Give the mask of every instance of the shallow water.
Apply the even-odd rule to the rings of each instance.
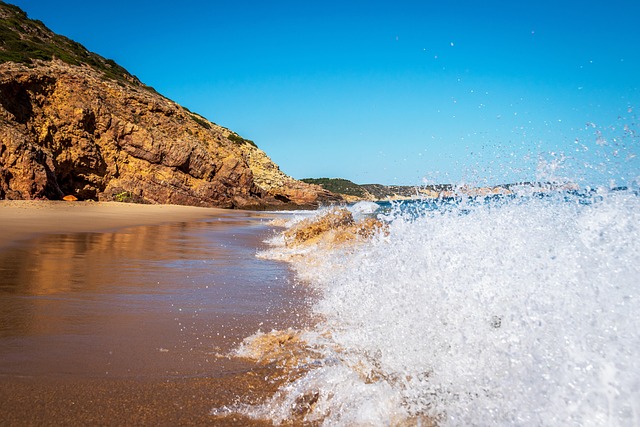
[[[219,355],[224,354],[243,338],[259,329],[277,328],[285,324],[299,324],[296,308],[304,306],[305,295],[290,286],[288,265],[256,258],[254,253],[270,230],[266,225],[267,218],[257,214],[235,213],[206,221],[137,227],[106,233],[89,233],[45,236],[2,250],[0,256],[0,377],[175,378],[222,375],[247,367]]]

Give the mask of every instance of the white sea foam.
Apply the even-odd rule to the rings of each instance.
[[[377,203],[369,201],[361,201],[354,204],[348,208],[354,217],[355,220],[358,220],[365,216],[370,215],[376,212],[380,207]]]
[[[313,392],[318,398],[306,420],[324,420],[325,425],[387,425],[407,421],[418,424],[426,417],[437,418],[440,425],[640,425],[640,197],[629,191],[601,195],[585,204],[580,198],[550,197],[524,197],[504,202],[471,204],[421,212],[418,217],[401,210],[392,211],[389,231],[360,246],[321,252],[310,250],[292,260],[299,275],[319,290],[322,296],[313,309],[323,320],[304,338],[323,355],[306,375],[283,388],[272,400],[259,407],[244,407],[244,413],[281,422],[291,418],[295,401]]]

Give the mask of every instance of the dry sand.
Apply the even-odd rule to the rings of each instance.
[[[146,205],[109,202],[76,202],[54,201],[0,201],[0,249],[18,241],[27,239],[42,234],[57,234],[104,231],[133,226],[158,224],[168,222],[189,221],[208,218],[226,214],[230,211],[221,209],[171,205]]]

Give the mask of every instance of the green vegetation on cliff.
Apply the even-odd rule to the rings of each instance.
[[[253,146],[257,148],[257,146],[252,140],[246,139],[242,137],[236,133],[232,132],[227,137],[227,139],[237,144],[248,144]]]
[[[306,178],[301,181],[311,184],[316,184],[321,186],[325,189],[334,193],[360,197],[366,197],[366,191],[359,185],[345,179],[337,178]]]
[[[103,73],[105,77],[123,83],[131,83],[154,90],[141,84],[138,79],[114,61],[89,51],[79,43],[60,35],[54,34],[42,21],[29,19],[26,13],[16,6],[0,1],[0,63],[7,62],[12,62],[30,64],[36,60],[49,61],[55,58],[71,65],[87,65]]]

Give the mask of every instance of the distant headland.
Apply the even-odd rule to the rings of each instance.
[[[518,189],[526,189],[533,192],[541,193],[558,190],[576,190],[577,186],[572,184],[554,183],[522,182],[479,187],[465,186],[458,186],[450,184],[441,184],[417,186],[384,185],[380,184],[357,184],[349,180],[338,178],[306,178],[301,181],[311,184],[320,185],[325,189],[339,195],[347,201],[352,202],[363,200],[376,201],[408,200],[424,198],[441,198],[454,197],[460,194],[472,196],[507,195],[511,194]]]

